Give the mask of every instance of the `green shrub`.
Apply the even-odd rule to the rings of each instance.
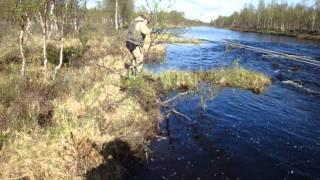
[[[90,38],[90,35],[86,32],[80,32],[79,37],[78,37],[81,43],[83,49],[86,49],[87,47],[88,42]]]
[[[227,68],[216,69],[208,71],[191,72],[181,71],[166,71],[161,73],[159,77],[163,86],[166,90],[185,89],[191,89],[197,86],[201,82],[205,82],[215,84],[217,84],[221,86],[238,88],[250,90],[255,93],[260,93],[264,92],[267,87],[272,83],[270,78],[265,75],[261,73],[250,70],[245,69],[236,62]]]
[[[138,76],[138,77],[126,79],[123,79],[121,82],[121,89],[127,92],[128,92],[128,94],[136,98],[140,104],[145,110],[149,110],[155,107],[156,105],[156,100],[157,96],[156,91],[148,82],[146,82],[142,76]]]
[[[166,90],[185,89],[190,89],[198,85],[199,81],[199,80],[198,76],[191,72],[177,71],[166,71],[160,74],[160,79],[163,86]]]
[[[75,63],[79,58],[83,56],[84,50],[83,48],[79,47],[65,47],[63,53],[63,64],[70,64],[68,65]],[[49,44],[48,44],[47,48],[48,62],[52,64],[57,65],[59,64],[60,54],[60,48],[56,47],[55,45]]]

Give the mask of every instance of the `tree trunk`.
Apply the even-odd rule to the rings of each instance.
[[[43,36],[43,51],[44,61],[43,65],[45,70],[47,70],[47,65],[48,61],[47,56],[47,37],[45,33]]]
[[[314,32],[315,28],[315,24],[317,13],[315,10],[313,17],[312,24],[312,32]]]
[[[48,63],[47,56],[47,23],[46,16],[44,19],[42,16],[40,12],[39,11],[39,16],[41,27],[42,25],[43,39],[43,53],[44,61],[43,65],[45,70],[47,70],[47,61]],[[46,10],[44,13],[46,14]]]
[[[29,35],[33,36],[33,34],[32,34],[30,29],[32,24],[32,23],[29,17],[27,17],[27,22],[26,31]]]
[[[256,29],[260,29],[261,19],[262,14],[260,11],[258,14],[257,24],[256,25]]]
[[[73,22],[74,32],[77,32],[78,30],[78,23],[77,18],[73,18]]]
[[[59,64],[56,66],[54,75],[56,75],[59,69],[60,70],[61,68],[63,63],[63,59],[64,43],[64,38],[63,31],[63,27],[62,25],[61,32],[61,36],[60,53]]]
[[[19,43],[20,47],[20,52],[22,60],[21,75],[22,76],[26,75],[25,74],[26,59],[25,57],[23,45],[24,41],[24,34],[25,30],[23,26],[20,31]]]
[[[55,0],[53,0],[51,1],[50,14],[49,12],[50,16],[50,23],[48,35],[49,40],[52,34],[52,32],[57,32],[58,30],[58,25],[56,17],[54,13],[55,5]]]
[[[119,28],[118,25],[119,25],[118,20],[119,19],[118,16],[118,0],[116,0],[116,4],[115,15],[115,28],[117,32]]]
[[[119,28],[122,29],[123,27],[123,19],[121,15],[119,15]]]

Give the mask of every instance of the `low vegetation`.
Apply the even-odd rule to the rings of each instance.
[[[231,87],[245,89],[250,90],[255,93],[261,93],[265,91],[267,87],[271,84],[271,79],[265,75],[254,71],[245,69],[238,64],[239,63],[235,63],[229,67],[219,69],[215,69],[208,71],[191,72],[183,71],[168,71],[162,72],[159,76],[164,88],[167,90],[182,89],[188,89],[193,88],[199,85],[199,83],[207,83],[219,85],[225,87]]]
[[[185,38],[177,37],[176,35],[168,33],[164,34],[156,35],[153,36],[157,36],[157,41],[155,42],[160,44],[165,43],[173,44],[177,43],[184,43],[195,44],[199,44],[204,43],[200,40],[195,38]]]
[[[123,157],[131,157],[135,163],[139,162],[146,152],[144,147],[149,137],[153,137],[160,114],[159,107],[148,108],[148,104],[141,100],[142,94],[134,95],[135,88],[123,89],[120,76],[124,70],[124,64],[130,57],[126,49],[111,38],[104,38],[96,34],[95,38],[90,39],[87,44],[89,48],[83,51],[73,39],[66,40],[66,46],[81,52],[79,56],[70,55],[76,63],[71,63],[68,68],[63,68],[53,81],[41,67],[37,67],[37,61],[31,61],[28,55],[28,67],[25,78],[19,75],[19,65],[9,59],[7,63],[1,65],[0,76],[0,164],[0,179],[62,179],[100,176],[114,178],[125,178],[128,174],[127,160],[123,160]],[[152,89],[147,89],[140,92],[154,97]],[[52,71],[54,62],[49,61],[48,70]],[[57,51],[52,51],[53,56],[57,55]],[[37,52],[36,46],[30,46],[36,48],[31,50]],[[130,87],[135,87],[135,84],[129,84]],[[136,86],[142,86],[137,81]]]

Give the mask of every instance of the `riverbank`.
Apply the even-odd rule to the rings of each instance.
[[[120,34],[112,37],[96,34],[84,45],[77,39],[70,38],[66,40],[66,57],[67,63],[53,80],[52,75],[56,62],[54,60],[58,52],[54,46],[50,47],[49,59],[50,63],[47,72],[40,66],[42,57],[41,52],[41,44],[36,40],[28,42],[27,65],[26,77],[22,78],[19,72],[20,65],[15,46],[1,61],[0,82],[1,86],[0,123],[1,132],[0,137],[0,178],[6,179],[10,178],[15,179],[27,178],[32,179],[104,178],[109,179],[127,179],[134,175],[134,170],[144,159],[148,158],[148,140],[156,135],[159,123],[162,119],[158,100],[163,98],[167,92],[164,81],[170,80],[172,88],[179,88],[187,79],[180,75],[166,76],[144,75],[140,77],[129,79],[121,78],[126,73],[125,64],[129,62],[131,57],[123,44],[124,40],[118,37],[125,37]],[[165,47],[159,43],[152,51],[165,55]],[[219,78],[221,83],[232,81],[221,78]],[[190,90],[194,85],[187,88],[183,86],[184,90]]]
[[[124,40],[100,34],[94,34],[87,43],[84,50],[79,39],[66,38],[65,58],[66,62],[63,68],[54,79],[52,78],[55,65],[55,60],[58,55],[54,44],[49,46],[48,57],[49,62],[47,72],[41,66],[42,57],[40,41],[28,41],[26,45],[28,49],[27,57],[26,76],[20,77],[20,59],[15,45],[0,47],[5,48],[12,47],[9,53],[2,57],[0,65],[0,164],[0,179],[71,179],[78,178],[82,179],[100,177],[111,179],[127,179],[131,174],[131,170],[144,158],[147,151],[145,147],[149,139],[156,134],[158,121],[162,118],[158,107],[147,108],[142,104],[141,97],[132,95],[123,89],[121,76],[127,72],[123,65],[132,58],[123,44]]]
[[[259,33],[263,34],[267,34],[279,36],[283,36],[296,38],[300,39],[316,41],[320,41],[320,35],[313,35],[305,33],[286,32],[282,32],[269,30],[258,30],[252,29],[234,28],[226,28],[224,29],[229,29],[234,31],[247,32]]]

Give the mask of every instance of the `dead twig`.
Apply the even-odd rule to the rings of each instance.
[[[171,102],[181,96],[186,95],[192,92],[183,92],[185,93],[180,93],[172,98],[164,102],[160,101],[160,99],[156,99],[158,100],[156,102],[162,107],[166,109],[166,113],[165,117],[168,118],[172,112],[173,113],[176,115],[178,115],[186,119],[191,122],[195,122],[193,120],[186,115],[180,112],[173,107],[169,105],[169,102]]]
[[[167,104],[179,98],[179,97],[187,95],[192,93],[192,91],[188,91],[186,92],[177,94],[177,95],[163,102],[163,104]]]
[[[117,61],[118,60],[114,61],[110,64],[108,66],[104,64],[106,63],[102,62],[102,64],[98,63],[95,64],[97,67],[102,68],[106,70],[110,73],[121,74],[121,72],[117,71],[115,71],[115,70],[111,68]]]
[[[192,122],[194,122],[192,119],[180,112],[173,108],[170,110],[177,115],[179,115]]]

